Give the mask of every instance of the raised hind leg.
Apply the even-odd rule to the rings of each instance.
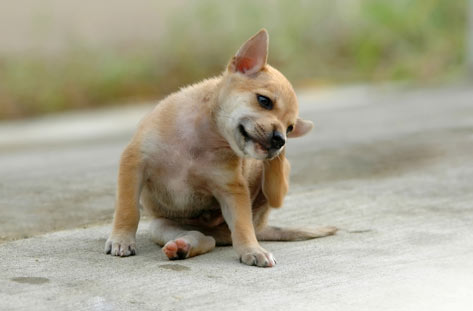
[[[183,259],[206,253],[215,248],[215,240],[213,237],[205,235],[199,231],[193,230],[187,230],[184,226],[165,218],[155,218],[150,225],[152,240],[159,245],[163,246],[162,250],[168,258],[172,260],[177,259]]]

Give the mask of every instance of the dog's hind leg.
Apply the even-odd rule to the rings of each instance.
[[[226,224],[227,223],[223,223],[223,224],[210,228],[202,228],[202,232],[207,235],[211,236],[215,239],[216,243],[216,245],[221,246],[225,246],[232,245],[232,241],[231,234],[230,230]]]
[[[324,237],[336,234],[337,228],[331,226],[315,228],[281,228],[273,226],[263,226],[265,227],[256,228],[256,236],[258,241],[298,241],[311,239]],[[202,227],[202,232],[213,237],[219,246],[230,245],[232,244],[231,235],[230,231],[225,223],[217,227],[206,229]]]
[[[329,236],[335,234],[338,228],[329,226],[311,229],[312,228],[281,228],[273,226],[266,226],[256,233],[257,239],[260,241],[296,241],[305,240],[323,237]]]
[[[269,213],[272,209],[268,204],[264,203],[253,210],[253,217],[257,239],[260,241],[296,241],[305,240],[323,237],[332,235],[336,233],[337,229],[336,227],[331,226],[316,228],[281,228],[267,225]]]
[[[150,225],[150,229],[153,242],[157,243],[158,245],[163,246],[162,250],[168,258],[172,260],[177,259],[183,259],[206,253],[215,248],[215,240],[212,236],[207,236],[200,232],[193,230],[189,231],[183,226],[171,220],[163,218],[155,218]]]

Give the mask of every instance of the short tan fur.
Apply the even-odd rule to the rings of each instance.
[[[285,156],[285,143],[288,138],[303,136],[312,129],[312,122],[299,118],[297,98],[289,81],[278,71],[267,64],[268,36],[266,30],[262,29],[242,45],[221,75],[184,88],[162,100],[141,122],[136,133],[122,155],[119,169],[117,199],[112,232],[105,246],[105,252],[115,256],[127,256],[136,254],[135,236],[140,216],[139,203],[152,215],[151,232],[153,241],[162,246],[165,254],[171,259],[181,259],[209,252],[217,245],[232,244],[242,263],[264,267],[274,266],[276,262],[274,256],[259,245],[258,240],[275,240],[284,241],[310,239],[335,234],[336,228],[301,229],[277,228],[266,225],[270,209],[281,207],[289,186],[290,165]]]

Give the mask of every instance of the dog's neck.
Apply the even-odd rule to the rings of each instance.
[[[219,76],[190,86],[182,91],[191,93],[195,101],[192,108],[191,118],[193,123],[191,131],[195,131],[195,140],[188,142],[192,145],[191,149],[193,153],[198,153],[207,151],[211,151],[216,153],[226,161],[230,158],[238,157],[231,148],[228,142],[221,133],[218,127],[217,118],[218,112],[220,108],[219,98],[219,94],[222,84],[223,76]],[[186,114],[189,112],[182,112]]]

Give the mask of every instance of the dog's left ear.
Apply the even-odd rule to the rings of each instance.
[[[261,29],[261,30],[242,45],[234,57],[233,57],[228,66],[228,70],[231,72],[239,72],[248,75],[250,75],[260,71],[266,65],[268,50],[268,43],[269,39],[267,31],[265,29]]]
[[[298,118],[296,123],[292,132],[291,132],[287,135],[289,138],[293,138],[302,136],[307,134],[314,127],[313,122],[299,118]]]

